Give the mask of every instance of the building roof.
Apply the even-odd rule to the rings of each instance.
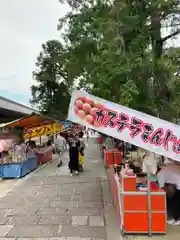
[[[38,111],[31,108],[22,104],[16,102],[8,99],[1,96],[0,97],[0,108],[5,109],[12,111],[17,112],[24,114],[32,114],[32,112],[37,113],[38,113]]]

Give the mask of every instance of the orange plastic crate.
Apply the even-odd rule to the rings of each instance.
[[[136,176],[127,177],[125,176],[120,176],[120,179],[119,179],[123,189],[123,191],[136,191]]]
[[[130,212],[124,214],[124,232],[128,233],[148,233],[148,212],[146,213]],[[166,233],[166,217],[165,213],[161,213],[157,212],[159,213],[151,213],[152,221],[152,233]]]
[[[121,152],[116,151],[112,151],[106,150],[104,151],[105,155],[105,167],[108,168],[113,165],[115,164],[117,165],[121,163],[122,157]]]
[[[124,211],[148,211],[148,196],[146,195],[140,195],[136,194],[138,195],[124,195]],[[151,195],[151,210],[154,211],[165,211],[166,209],[166,202],[165,195]]]

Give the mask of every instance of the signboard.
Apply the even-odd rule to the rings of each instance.
[[[73,130],[82,131],[84,128],[84,126],[77,124],[73,124],[72,127]]]
[[[49,135],[53,134],[57,132],[60,132],[64,130],[64,126],[63,125],[58,123],[53,123],[55,124],[51,124],[43,125],[38,127],[26,129],[24,133],[24,138],[28,138],[39,137],[45,135]]]
[[[97,131],[132,144],[142,148],[170,158],[175,160],[180,161],[180,126],[154,117],[114,103],[104,100],[88,94],[88,93],[76,90],[72,94],[68,115],[68,119],[73,122],[86,126]]]
[[[60,121],[63,126],[64,126],[64,130],[71,129],[72,127],[72,122],[71,122],[67,120],[63,120],[65,121]]]

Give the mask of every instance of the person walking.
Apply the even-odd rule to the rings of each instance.
[[[80,159],[84,159],[84,155],[85,145],[83,138],[84,134],[82,130],[79,134],[80,145],[79,154],[79,159],[82,158]],[[83,162],[81,161],[79,161],[79,171],[82,172],[83,172]]]
[[[61,135],[59,134],[57,134],[55,141],[55,147],[56,153],[60,156],[62,155],[63,149],[62,151],[63,147],[63,139]]]
[[[169,164],[165,166],[158,172],[157,177],[158,182],[160,187],[163,188],[166,193],[167,201],[167,209],[170,214],[171,219],[170,219],[166,222],[171,225],[180,225],[180,182],[179,167],[179,163],[175,161],[174,160],[174,164],[172,164],[172,158],[171,160],[171,164]]]
[[[67,151],[67,141],[65,137],[66,136],[62,136],[63,140],[63,150],[66,151]]]
[[[72,133],[68,140],[69,148],[69,167],[71,176],[73,176],[73,174],[78,175],[79,173],[79,156],[80,142],[78,138],[73,134]]]
[[[55,150],[56,152],[59,156],[60,158],[63,154],[64,150],[64,142],[63,137],[59,134],[58,134],[55,141]],[[62,164],[62,159],[60,159],[60,161],[58,165],[59,168]]]

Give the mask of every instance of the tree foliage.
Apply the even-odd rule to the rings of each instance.
[[[59,19],[58,28],[64,41],[63,45],[59,42],[54,45],[52,45],[48,51],[48,44],[43,46],[43,51],[38,59],[40,69],[33,74],[39,85],[32,88],[34,102],[39,103],[42,109],[49,113],[52,105],[57,110],[57,96],[62,96],[62,90],[59,89],[59,82],[57,82],[55,77],[58,73],[63,81],[64,86],[69,91],[75,83],[78,84],[78,88],[82,88],[91,93],[111,101],[169,120],[179,119],[180,110],[179,77],[180,73],[179,62],[180,49],[166,47],[166,42],[180,34],[180,9],[178,0],[87,0],[60,0],[61,3],[65,3],[70,6],[70,10],[65,17]],[[46,57],[46,52],[56,52],[56,54]],[[165,36],[161,34],[164,29],[170,29]],[[55,74],[52,70],[52,65],[55,66]],[[48,64],[44,63],[48,60]]]
[[[179,0],[156,0],[111,0],[62,0],[61,2],[70,4],[71,10],[65,17],[60,19],[58,28],[64,31],[64,38],[67,43],[67,47],[69,54],[68,67],[68,71],[71,75],[71,79],[80,79],[80,84],[83,88],[88,86],[87,90],[101,97],[160,117],[165,119],[172,120],[177,113],[174,100],[176,85],[180,78],[173,75],[172,69],[176,66],[176,61],[170,61],[168,53],[165,48],[166,42],[180,33]],[[171,32],[162,37],[162,28],[171,27]]]
[[[64,48],[60,42],[56,40],[51,40],[42,45],[42,50],[39,55],[37,59],[36,65],[37,69],[33,73],[33,77],[37,84],[31,87],[32,94],[32,98],[31,103],[37,107],[42,113],[56,118],[63,118],[66,116],[70,97],[69,87],[66,81],[66,73],[64,70],[64,57],[66,52]]]

